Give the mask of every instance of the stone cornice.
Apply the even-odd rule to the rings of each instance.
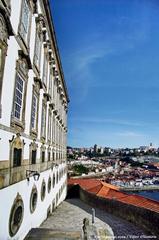
[[[51,8],[50,4],[48,0],[43,0],[42,3],[44,7],[46,14],[46,16],[48,23],[51,36],[52,39],[51,39],[54,46],[56,50],[55,53],[58,63],[60,74],[64,88],[66,96],[67,102],[69,102],[69,98],[66,85],[64,78],[64,76],[61,62],[59,54],[59,49],[58,49],[56,37],[55,30],[52,18],[51,12]]]

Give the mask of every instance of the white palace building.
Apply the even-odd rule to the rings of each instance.
[[[0,240],[5,240],[12,239],[16,240],[23,239],[31,228],[38,227],[54,210],[66,197],[67,187],[66,139],[67,131],[67,106],[69,101],[59,54],[55,34],[50,8],[49,0],[0,0],[0,204]]]

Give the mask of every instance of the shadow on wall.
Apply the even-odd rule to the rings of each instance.
[[[66,199],[75,198],[80,198],[80,194],[79,196],[80,191],[80,187],[77,183],[76,185],[68,185],[67,194],[67,195]]]

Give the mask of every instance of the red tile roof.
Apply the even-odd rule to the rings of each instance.
[[[101,184],[101,181],[94,179],[69,179],[68,182],[68,184],[75,184],[73,185],[79,184],[82,188],[86,190],[96,187]]]
[[[102,187],[102,183],[99,183],[98,185],[87,190],[90,192],[97,194],[100,190]]]
[[[119,191],[113,190],[108,188],[106,189],[105,190],[104,186],[98,194],[98,196],[105,197],[111,199],[115,199],[119,200],[120,198],[125,197],[125,193],[123,193]]]
[[[115,186],[101,181],[96,179],[69,179],[68,182],[68,184],[79,184],[83,189],[88,191],[101,197],[107,198],[110,199],[114,199],[124,203],[148,209],[159,213],[159,201],[152,200],[135,194],[129,194],[122,192],[121,192],[119,188]]]
[[[107,187],[111,189],[117,190],[121,189],[120,188],[111,184],[104,182],[102,182],[102,185],[105,187]]]

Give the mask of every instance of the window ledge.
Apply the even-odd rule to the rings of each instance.
[[[22,121],[18,121],[18,119],[12,117],[11,122],[11,128],[12,126],[15,130],[16,129],[17,132],[24,132],[25,126],[25,125]]]

